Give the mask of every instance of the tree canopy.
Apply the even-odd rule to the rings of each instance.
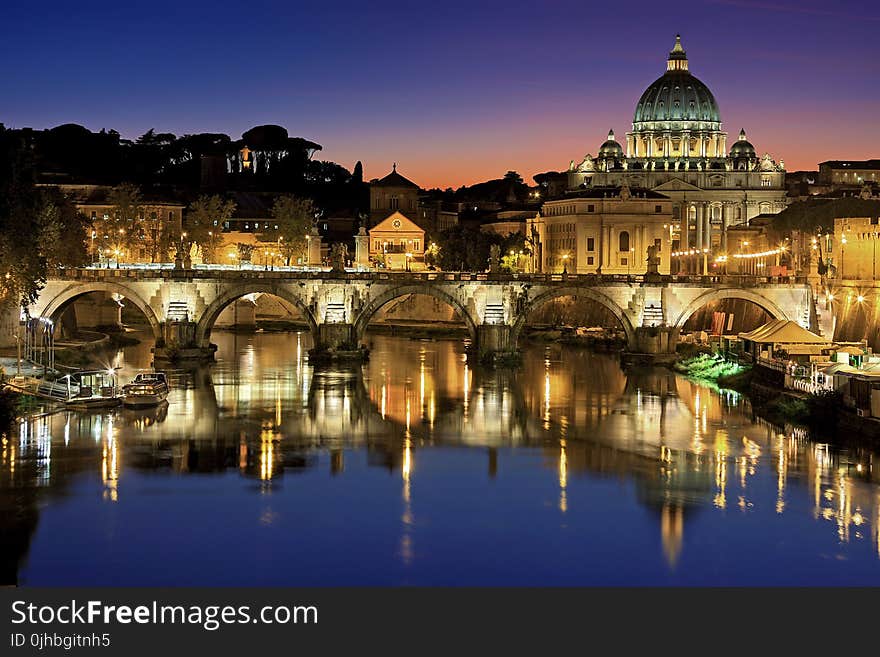
[[[187,214],[187,220],[186,229],[188,242],[196,243],[202,251],[205,262],[214,263],[221,261],[223,257],[218,257],[218,250],[223,244],[222,230],[224,225],[232,216],[237,208],[234,201],[224,199],[218,195],[203,195],[191,204]]]
[[[73,266],[82,264],[85,254],[85,225],[71,204],[58,194],[37,188],[35,182],[35,172],[31,149],[17,133],[0,128],[0,302],[28,305],[35,300],[47,277],[49,268],[55,266]]]
[[[267,242],[276,242],[278,248],[288,265],[301,257],[306,261],[306,249],[308,242],[307,236],[311,231],[315,221],[316,210],[311,199],[287,195],[276,198],[271,213],[274,221],[269,230],[259,233],[259,240]]]

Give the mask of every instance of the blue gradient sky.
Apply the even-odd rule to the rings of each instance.
[[[0,28],[0,121],[11,127],[47,127],[73,121],[93,129],[114,128],[132,139],[151,128],[175,133],[224,132],[235,138],[252,125],[274,122],[325,146],[320,156],[350,167],[360,158],[367,178],[383,175],[398,160],[400,171],[423,186],[457,186],[500,176],[511,168],[528,177],[540,171],[565,169],[569,161],[596,152],[610,127],[622,138],[640,93],[662,72],[676,32],[681,32],[692,71],[714,91],[731,141],[743,126],[758,150],[784,159],[788,169],[814,168],[823,159],[880,157],[880,3],[864,0],[807,0],[593,3],[585,1],[432,3],[302,2],[157,2],[4,3]]]

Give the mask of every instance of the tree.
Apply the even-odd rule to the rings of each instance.
[[[102,251],[109,257],[119,258],[143,245],[146,238],[142,217],[143,210],[141,193],[138,187],[129,183],[123,183],[113,188],[108,194],[107,203],[110,207],[109,212],[102,218],[97,221],[94,227]]]
[[[491,246],[495,244],[502,245],[503,240],[501,236],[494,233],[488,233],[474,227],[458,225],[440,233],[438,237],[439,261],[442,269],[448,271],[456,271],[460,270],[481,272],[487,270]]]
[[[4,130],[0,125],[0,303],[26,306],[35,301],[47,277],[49,267],[57,266],[72,266],[81,264],[85,256],[85,234],[84,223],[70,202],[59,194],[36,188],[32,151],[18,132]]]
[[[224,200],[220,195],[204,195],[192,203],[187,214],[187,237],[189,241],[197,244],[201,249],[205,262],[214,263],[222,260],[222,256],[218,257],[218,251],[223,245],[222,229],[225,223],[229,221],[236,209],[236,203],[231,200]]]
[[[42,233],[40,241],[41,247],[45,252],[48,266],[53,268],[60,267],[75,267],[84,265],[88,261],[87,232],[88,219],[73,205],[70,199],[57,191],[44,191],[40,220]]]
[[[46,278],[47,262],[39,247],[39,239],[41,235],[42,197],[37,191],[33,163],[29,150],[23,140],[12,131],[0,130],[0,302],[26,305],[35,300]]]
[[[288,266],[294,258],[302,257],[304,262],[308,260],[306,250],[308,242],[307,236],[311,231],[316,215],[316,210],[311,199],[299,198],[292,196],[281,196],[276,199],[271,212],[274,221],[271,229],[260,233],[257,237],[262,241],[276,243]]]

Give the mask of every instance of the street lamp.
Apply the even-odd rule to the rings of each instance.
[[[411,267],[410,262],[413,255],[411,252],[407,252],[406,254],[405,252],[406,264],[406,271],[411,271]]]
[[[562,255],[563,263],[563,274],[567,274],[567,263],[569,258],[569,254],[564,254]]]

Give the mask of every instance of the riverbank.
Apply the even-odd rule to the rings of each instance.
[[[814,394],[786,389],[783,373],[759,366],[745,365],[726,359],[718,354],[704,353],[680,359],[672,368],[684,376],[709,383],[721,389],[730,389],[747,396],[755,413],[765,419],[777,425],[794,424],[809,429],[835,430],[838,435],[853,433],[872,439],[880,439],[880,420],[860,417],[843,405],[841,395],[836,392]]]

